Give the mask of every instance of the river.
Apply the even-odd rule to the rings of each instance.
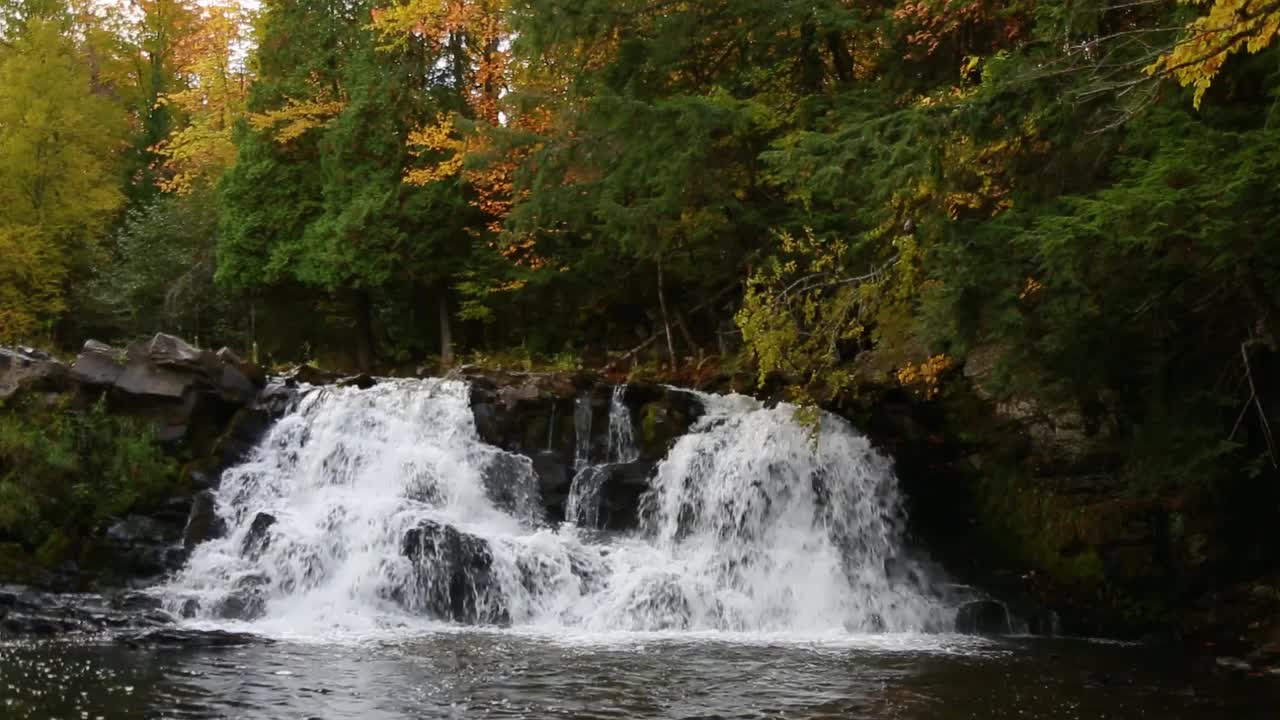
[[[137,650],[104,643],[42,643],[0,645],[0,715],[6,718],[298,718],[356,718],[363,720],[422,718],[650,718],[950,720],[1041,719],[1274,720],[1280,696],[1224,678],[1191,673],[1186,661],[1139,647],[1082,640],[888,636],[818,640],[641,635],[551,638],[502,631],[446,630],[396,639],[278,643],[220,650]]]

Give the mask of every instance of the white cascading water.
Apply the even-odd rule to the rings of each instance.
[[[626,385],[618,385],[612,392],[608,415],[606,458],[604,464],[591,464],[590,459],[590,426],[591,418],[587,398],[579,398],[578,408],[587,407],[586,414],[578,414],[579,428],[574,468],[575,472],[565,506],[565,519],[583,528],[597,528],[600,524],[601,493],[610,477],[612,465],[633,462],[639,458],[640,453],[635,441],[634,429],[629,409],[624,403]]]
[[[640,453],[635,441],[634,428],[630,412],[624,402],[627,385],[616,385],[612,393],[609,411],[607,462],[614,463],[628,463],[638,459]]]
[[[953,613],[931,598],[923,578],[901,552],[900,501],[890,464],[844,421],[826,415],[816,439],[794,420],[790,407],[767,409],[742,396],[699,396],[707,411],[658,466],[644,504],[641,531],[624,535],[584,534],[570,522],[555,529],[544,521],[531,461],[482,443],[476,432],[465,383],[441,380],[386,381],[370,389],[328,388],[309,391],[293,413],[280,420],[247,462],[224,473],[217,507],[228,534],[196,547],[186,568],[160,591],[170,609],[198,619],[248,618],[264,628],[303,634],[401,625],[414,617],[590,632],[672,630],[771,632],[910,632],[948,629]]]

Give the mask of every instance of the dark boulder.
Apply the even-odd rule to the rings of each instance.
[[[280,377],[288,387],[296,387],[300,385],[322,386],[333,384],[339,380],[340,376],[334,373],[324,371],[309,365],[298,365]]]
[[[113,630],[151,628],[172,623],[172,617],[153,603],[131,594],[110,599],[94,594],[59,594],[36,592],[23,587],[1,586],[0,591],[0,637],[49,636],[76,633],[95,634]]]
[[[249,633],[234,632],[221,630],[202,630],[187,628],[163,628],[120,635],[116,637],[117,642],[136,648],[159,647],[203,648],[240,647],[248,645],[273,643],[271,639]]]
[[[285,381],[271,381],[259,393],[254,403],[254,407],[266,413],[272,420],[277,419],[291,412],[297,405],[299,400],[302,395],[295,386],[291,386]]]
[[[235,368],[243,375],[256,387],[264,387],[268,381],[265,371],[259,366],[253,363],[245,361],[229,348],[224,347],[215,352],[215,357],[221,364]]]
[[[113,610],[124,612],[133,612],[137,613],[162,611],[162,601],[154,595],[143,591],[122,591],[110,597],[108,603]]]
[[[655,463],[645,460],[628,463],[619,463],[600,467],[607,475],[602,484],[599,497],[600,506],[598,515],[600,528],[612,530],[629,530],[638,526],[640,518],[641,497],[649,490],[651,478],[655,468]]]
[[[664,386],[650,385],[629,385],[626,395],[626,403],[639,430],[637,437],[641,459],[656,462],[665,457],[674,442],[686,433],[705,411],[700,400],[694,393]]]
[[[211,490],[203,490],[195,495],[192,502],[190,511],[183,535],[183,546],[188,553],[198,544],[223,536],[226,531],[226,525],[224,520],[218,516],[216,497]]]
[[[425,521],[406,533],[402,542],[402,554],[415,564],[416,586],[413,592],[399,599],[412,611],[443,619],[467,623],[506,623],[508,619],[505,608],[501,607],[497,594],[493,592],[494,579],[492,575],[493,557],[487,541],[443,523]]]
[[[543,510],[539,490],[539,480],[529,459],[523,456],[510,453],[494,453],[489,459],[482,472],[482,481],[489,497],[497,507],[518,517],[536,522],[542,519]]]
[[[265,614],[267,598],[266,591],[268,580],[261,575],[249,575],[238,580],[233,590],[214,604],[212,614],[219,619],[230,620],[250,621],[260,618]]]
[[[245,556],[256,559],[270,546],[270,529],[276,524],[277,519],[274,515],[264,512],[259,512],[251,523],[249,531],[243,541],[242,552]]]
[[[1010,614],[1005,605],[993,600],[975,600],[961,606],[957,613],[955,624],[957,632],[965,634],[984,635],[1003,635],[1012,633],[1012,626]]]
[[[378,380],[373,376],[367,373],[361,373],[354,375],[340,378],[335,384],[340,387],[355,387],[362,390],[371,388],[377,384]]]
[[[156,516],[130,515],[110,525],[102,538],[102,548],[106,553],[103,562],[110,566],[112,573],[122,577],[145,578],[158,576],[180,568],[185,559],[185,551],[181,544],[183,526]]]
[[[558,453],[550,452],[539,452],[532,457],[534,471],[537,474],[542,501],[551,520],[564,520],[564,506],[569,494],[572,480],[569,468]]]

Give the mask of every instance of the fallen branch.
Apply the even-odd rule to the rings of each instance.
[[[664,335],[665,328],[660,330],[621,356],[609,362],[599,371],[603,373],[613,370],[618,366],[640,353]],[[702,303],[692,309],[689,313],[696,313],[710,306],[729,292],[738,287],[738,283],[734,283],[722,289]]]
[[[1241,343],[1240,349],[1251,394],[1233,428],[1229,441],[1233,440],[1246,414],[1251,406],[1256,408],[1265,440],[1267,444],[1268,454],[1274,468],[1280,469],[1280,463],[1278,463],[1273,433],[1271,429],[1255,385],[1249,355],[1249,346],[1262,343],[1258,340],[1250,340]]]

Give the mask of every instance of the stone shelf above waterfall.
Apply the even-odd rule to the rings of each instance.
[[[612,385],[589,373],[516,373],[464,367],[450,376],[468,381],[471,387],[471,404],[479,437],[489,444],[530,458],[539,477],[541,493],[550,519],[564,520],[574,480],[587,464],[626,463],[608,473],[612,479],[603,485],[608,512],[603,526],[615,529],[635,528],[644,479],[674,444],[704,412],[695,392],[653,384]],[[615,454],[620,442],[627,446],[626,457]]]

